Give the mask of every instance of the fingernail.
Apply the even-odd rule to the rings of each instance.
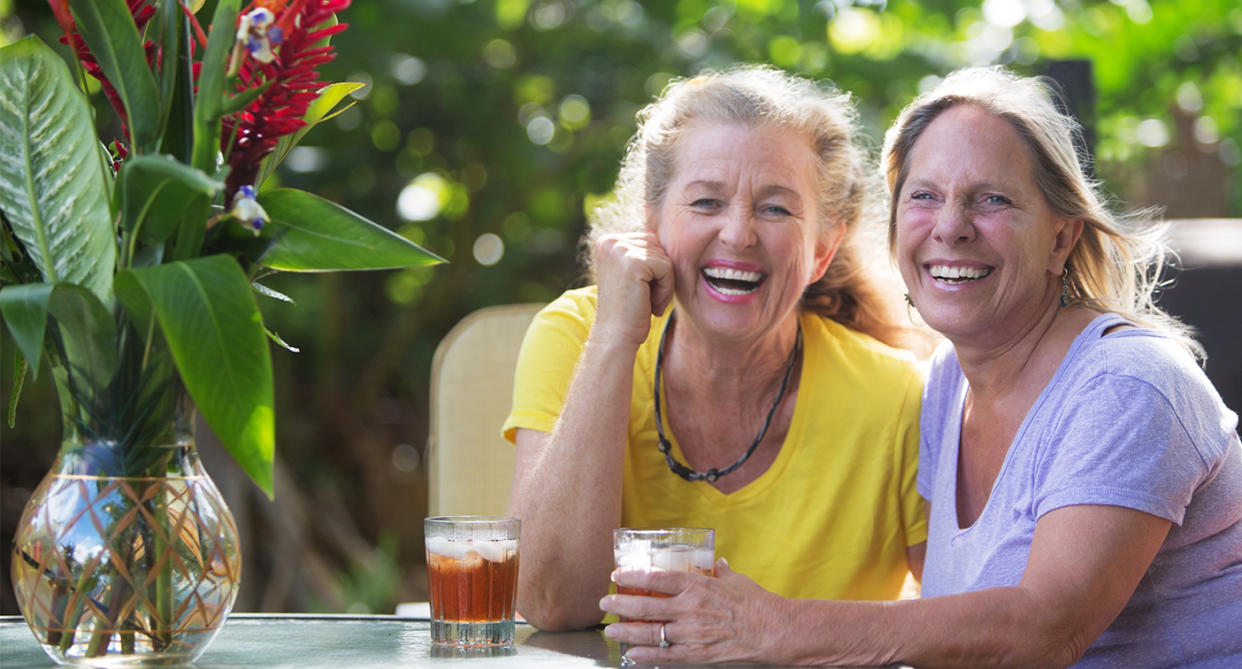
[[[615,638],[617,635],[617,631],[613,629],[613,625],[609,625],[604,628],[604,633],[607,637],[611,638]]]

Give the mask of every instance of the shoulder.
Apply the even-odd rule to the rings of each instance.
[[[809,344],[821,346],[831,356],[838,359],[834,361],[835,371],[843,368],[873,378],[877,375],[890,379],[903,379],[916,382],[921,386],[925,368],[912,352],[890,346],[866,334],[848,327],[834,320],[805,310],[802,315],[804,334]]]
[[[1076,355],[1072,352],[1066,371],[1070,378],[1070,388],[1089,384],[1126,387],[1145,386],[1164,398],[1176,409],[1190,409],[1206,404],[1223,410],[1224,406],[1217,391],[1190,353],[1176,341],[1160,332],[1143,328],[1127,328],[1086,341]]]
[[[584,287],[568,290],[552,301],[540,311],[540,315],[565,315],[570,316],[575,315],[593,320],[597,307],[598,294],[596,285],[592,285]]]
[[[1237,425],[1237,415],[1226,407],[1218,392],[1190,353],[1174,340],[1157,331],[1143,328],[1127,328],[1083,342],[1076,352],[1072,349],[1063,371],[1065,377],[1061,385],[1063,416],[1081,416],[1094,413],[1100,421],[1122,419],[1131,423],[1167,422],[1178,426],[1203,457],[1211,459],[1220,454]]]
[[[592,286],[568,290],[542,308],[536,315],[532,323],[530,333],[538,333],[549,329],[566,330],[580,334],[589,331],[596,315],[597,295],[596,287]]]
[[[589,335],[596,313],[596,289],[592,286],[567,291],[546,305],[536,313],[524,336],[519,361],[542,360],[547,356],[561,356],[581,348]]]

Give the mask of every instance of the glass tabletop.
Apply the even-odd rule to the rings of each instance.
[[[193,668],[202,669],[245,667],[316,669],[337,669],[471,665],[497,667],[620,667],[620,646],[603,635],[602,627],[574,632],[543,632],[521,622],[516,627],[513,649],[454,649],[430,644],[430,623],[426,618],[382,615],[269,614],[234,613]],[[55,666],[37,642],[21,616],[0,616],[0,666],[4,669],[29,669]]]
[[[430,624],[427,620],[389,616],[270,614],[233,614],[194,667],[201,669],[233,667],[283,667],[344,669],[358,667],[412,667],[432,663],[483,664],[495,667],[515,666],[566,667],[617,667],[620,663],[619,647],[597,630],[563,633],[543,633],[528,625],[517,624],[514,649],[456,649],[433,646],[430,641]],[[20,616],[0,616],[0,664],[6,669],[20,669],[55,666],[39,645]]]

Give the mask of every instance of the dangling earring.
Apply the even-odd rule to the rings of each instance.
[[[909,293],[908,292],[904,294],[904,299],[906,303],[907,316],[913,326],[922,327],[927,324],[916,321],[914,314],[914,305]]]
[[[1060,275],[1061,279],[1062,289],[1060,295],[1060,306],[1065,307],[1069,305],[1071,298],[1071,290],[1068,279],[1068,266],[1064,266]]]

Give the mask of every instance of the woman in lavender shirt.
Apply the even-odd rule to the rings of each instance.
[[[891,242],[913,305],[949,341],[934,357],[923,401],[919,490],[930,503],[930,522],[921,600],[882,603],[780,600],[720,564],[716,579],[679,574],[626,572],[613,575],[617,583],[676,594],[668,599],[608,596],[603,608],[633,618],[663,621],[668,648],[655,647],[649,623],[614,624],[608,635],[639,645],[630,655],[645,662],[754,660],[792,664],[908,664],[924,666],[1242,667],[1242,454],[1235,413],[1226,408],[1195,360],[1202,352],[1184,328],[1151,303],[1166,248],[1151,234],[1111,215],[1075,158],[1072,121],[1057,111],[1045,86],[992,67],[958,71],[906,109],[886,137],[884,165],[892,195]]]

